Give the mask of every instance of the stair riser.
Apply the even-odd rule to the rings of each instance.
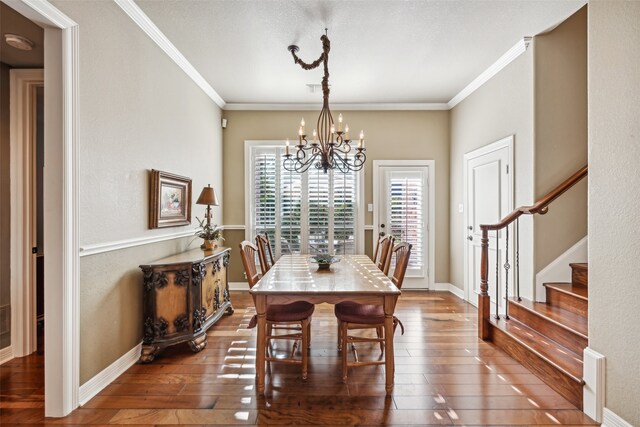
[[[517,320],[565,347],[579,355],[581,355],[584,349],[588,344],[588,340],[582,336],[564,328],[544,317],[530,311],[516,304],[509,302],[509,315],[513,318]]]
[[[574,405],[578,408],[582,410],[583,390],[583,385],[548,363],[515,340],[503,331],[496,327],[490,326],[490,338],[493,343],[519,362],[543,381],[554,390],[563,396]]]
[[[576,267],[572,268],[572,283],[575,285],[581,285],[586,287],[588,284],[588,272],[586,269],[578,268],[574,268]]]
[[[586,300],[579,298],[573,296],[563,292],[561,292],[551,288],[546,288],[546,302],[551,305],[559,307],[583,316],[587,318],[588,312],[588,305]]]

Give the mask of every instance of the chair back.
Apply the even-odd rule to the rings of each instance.
[[[268,236],[266,232],[263,234],[258,234],[255,239],[256,245],[258,249],[258,253],[259,257],[261,270],[263,275],[268,271],[275,262],[272,250]]]
[[[258,251],[257,247],[250,242],[245,240],[239,244],[241,257],[244,267],[248,283],[251,289],[259,280],[259,275],[257,271],[256,262],[256,254]]]
[[[394,245],[395,238],[390,235],[385,235],[379,240],[380,250],[380,258],[376,264],[379,269],[386,275],[388,275],[391,261],[392,252]]]
[[[401,289],[410,257],[412,246],[411,244],[404,242],[400,243],[393,248],[393,253],[395,253],[396,259],[396,263],[394,271],[392,278],[392,282],[396,285],[398,289]]]

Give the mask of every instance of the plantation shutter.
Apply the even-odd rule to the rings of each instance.
[[[356,174],[352,172],[345,174],[338,171],[333,171],[333,214],[334,222],[333,226],[334,232],[334,252],[337,254],[356,254],[356,249],[355,241],[356,237],[357,197],[357,179]]]
[[[425,213],[425,205],[423,184],[424,180],[422,172],[418,171],[389,171],[390,175],[388,180],[390,199],[388,210],[389,233],[395,237],[397,242],[403,241],[412,244],[412,251],[407,270],[407,275],[414,276],[424,276],[425,270],[423,263],[424,241],[423,217]]]
[[[329,179],[330,175],[313,167],[307,172],[308,204],[308,248],[307,252],[312,254],[321,253],[329,253],[331,249],[329,239],[330,231],[329,227],[330,223],[330,215],[329,208],[330,204]]]
[[[290,254],[297,254],[301,253],[302,241],[302,230],[301,226],[302,210],[302,177],[299,173],[287,171],[279,164],[280,168],[280,210],[279,214],[280,226],[279,241],[277,245],[279,255]]]
[[[254,154],[253,171],[254,182],[253,183],[254,206],[253,223],[256,233],[267,233],[273,243],[276,233],[276,210],[277,192],[276,171],[277,163],[276,152],[272,149],[257,149]]]
[[[331,171],[327,173],[312,167],[305,173],[289,172],[282,167],[282,158],[284,151],[282,147],[259,145],[250,148],[250,179],[253,183],[249,200],[252,205],[247,207],[250,213],[249,224],[250,235],[266,232],[271,240],[276,257],[286,254],[310,253],[355,254],[356,250],[358,203],[358,175],[354,172],[344,174],[338,171]]]

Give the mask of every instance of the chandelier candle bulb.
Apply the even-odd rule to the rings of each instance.
[[[342,129],[343,117],[341,113],[340,113],[338,117],[338,131],[342,131]]]
[[[305,122],[304,118],[302,118],[300,123],[301,135],[304,134],[305,126]]]
[[[335,126],[336,125],[332,124],[330,130],[330,131],[332,135],[335,133]]]
[[[286,156],[289,156],[289,150],[290,142],[288,138],[286,141],[286,146],[285,150],[286,150],[285,152]]]
[[[348,141],[349,139],[349,126],[350,125],[346,124],[345,129],[345,140]]]

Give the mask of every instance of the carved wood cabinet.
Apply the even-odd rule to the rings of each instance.
[[[233,313],[228,287],[227,270],[230,254],[230,248],[219,248],[211,251],[196,249],[158,260],[152,263],[140,266],[143,273],[144,298],[143,305],[143,342],[140,361],[146,363],[152,362],[158,352],[168,346],[187,341],[194,352],[202,350],[207,344],[206,331],[212,325],[225,313],[229,314]]]

